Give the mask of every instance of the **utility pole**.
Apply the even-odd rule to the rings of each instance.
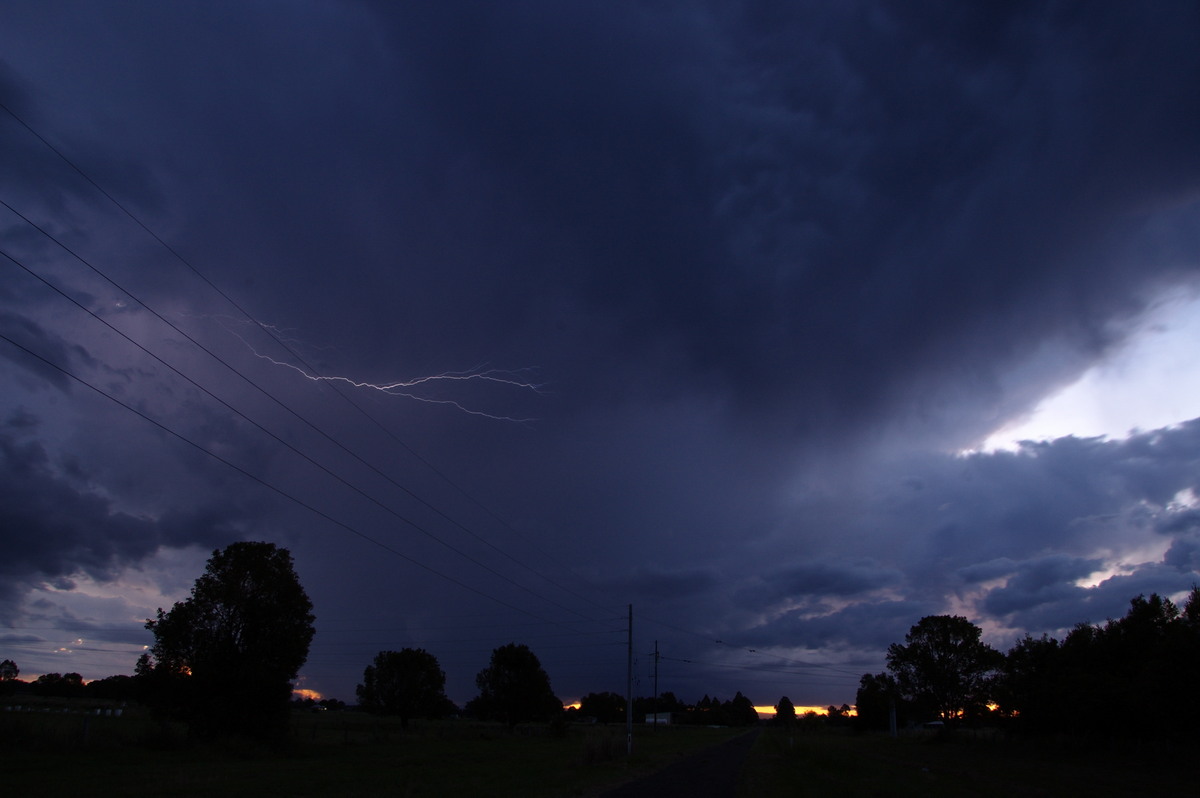
[[[632,692],[633,678],[633,611],[632,604],[628,604],[628,620],[627,661],[627,700],[626,715],[627,737],[627,755],[632,755],[633,725],[633,711],[632,706],[633,696]]]
[[[653,727],[656,733],[659,722],[658,701],[659,692],[658,687],[658,676],[659,654],[658,640],[655,641],[654,662],[654,701],[653,706],[654,710],[655,720]]]

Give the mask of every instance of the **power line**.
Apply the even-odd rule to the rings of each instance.
[[[540,594],[482,563],[372,496],[357,486],[317,461],[213,393],[170,363],[138,342],[29,268],[23,263],[4,250],[0,250],[0,254],[99,322],[148,355],[196,388],[301,458],[401,521],[479,567],[521,589],[564,610],[578,615],[582,614]],[[245,379],[242,375],[210,351],[201,347],[209,354]],[[0,203],[31,224],[28,220],[0,198]],[[62,247],[90,267],[94,268],[66,246]],[[39,227],[34,226],[58,244],[63,245]],[[139,299],[126,291],[127,295],[145,306]]]
[[[296,351],[272,332],[145,223],[75,163],[0,100],[0,106],[5,112],[107,199],[125,215],[257,328],[266,333],[271,340],[317,376],[323,376]],[[511,532],[520,535],[510,524],[410,447],[390,429],[334,384],[335,393],[403,449],[466,498]],[[597,603],[581,595],[520,560],[446,515],[337,442],[333,442],[394,485],[461,528],[465,532],[519,566],[528,570],[557,588],[587,603],[600,607]],[[543,550],[541,554],[561,568],[573,573],[569,567],[557,562]]]
[[[823,668],[838,671],[838,666],[823,663],[818,663],[786,657],[763,651],[757,648],[728,642],[722,639],[688,629],[657,619],[643,615],[645,619],[660,626],[711,642],[717,646],[738,650],[760,657],[766,657],[788,665],[800,667]],[[858,675],[859,671],[851,671],[844,669],[839,670],[844,673]]]
[[[801,671],[767,668],[759,666],[725,663],[707,662],[691,659],[672,657],[659,654],[662,660],[715,668],[735,669],[767,674],[782,674],[812,678],[827,678],[831,679],[840,678],[834,674],[820,674],[808,673]],[[845,675],[858,675],[834,668],[829,668],[837,673]]]
[[[110,279],[85,260],[2,200],[0,202],[90,268],[111,284],[134,299],[162,322],[190,341],[227,368],[357,461],[408,495],[414,500],[520,567],[534,574],[560,590],[596,607],[602,606],[568,587],[563,585],[522,560],[516,558],[481,535],[451,517],[358,455],[335,438],[289,407],[182,330],[167,320],[139,298]],[[1,101],[0,106],[18,123],[159,244],[179,262],[233,307],[279,347],[301,363],[311,372],[321,377],[320,372],[305,361],[305,359],[267,326],[259,322],[235,300],[226,293],[173,247],[157,234],[137,216]],[[208,395],[319,469],[463,558],[519,588],[562,609],[585,618],[583,615],[496,571],[427,530],[399,514],[332,471],[300,451],[207,390],[49,283],[42,281],[194,385]],[[521,534],[494,511],[406,444],[404,441],[342,390],[340,386],[334,385],[335,393],[423,465],[444,481],[465,498],[487,513],[497,523],[516,535]],[[389,548],[286,494],[281,494],[340,526],[345,526],[358,535],[379,545]],[[707,636],[653,618],[646,619],[668,628],[707,639]],[[393,550],[391,552],[457,584],[463,584]],[[259,479],[199,446],[205,452],[254,479]],[[779,658],[783,662],[793,662],[801,667],[830,667]],[[596,589],[585,579],[576,575],[580,583]],[[569,566],[554,562],[561,568],[574,574]],[[554,561],[547,551],[540,552],[547,559]],[[119,404],[124,404],[101,391],[106,396]],[[266,485],[275,492],[282,492],[274,486]],[[517,608],[488,595],[506,606]],[[714,641],[717,645],[728,645],[719,640]],[[760,653],[747,647],[749,653]],[[23,349],[10,339],[4,339]],[[67,371],[68,376],[80,379]],[[15,260],[26,271],[31,271]],[[197,446],[191,440],[183,440]],[[99,390],[87,383],[94,390]]]
[[[549,622],[529,610],[518,607],[439,571],[362,532],[353,526],[334,518],[310,504],[266,480],[246,470],[126,403],[76,374],[33,351],[0,332],[0,338],[21,351],[143,419],[158,428],[273,492],[332,524],[428,572],[471,592],[521,613]]]
[[[593,631],[535,635],[522,635],[522,641],[534,640],[557,639],[573,637],[582,637],[623,633],[625,629],[604,629]],[[472,637],[474,638],[444,639],[433,638],[425,640],[429,644],[453,644],[483,642],[507,635],[494,634],[486,638]],[[335,648],[367,645],[372,641],[366,640],[357,640],[355,641],[317,641],[312,643],[312,647]]]

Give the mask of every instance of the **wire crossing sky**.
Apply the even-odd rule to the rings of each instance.
[[[624,692],[624,608],[635,605],[635,652],[660,651],[660,687],[688,701],[743,692],[757,704],[852,704],[859,674],[882,670],[884,651],[925,614],[965,614],[995,646],[1121,615],[1136,594],[1179,595],[1200,579],[1200,147],[1200,9],[1170,0],[1147,10],[1117,2],[1033,6],[747,3],[396,4],[346,0],[315,5],[16,1],[0,18],[0,434],[0,654],[23,672],[128,673],[149,637],[142,623],[185,595],[212,550],[238,540],[269,540],[290,549],[318,619],[303,687],[348,701],[376,651],[420,645],[442,660],[451,699],[467,702],[493,647],[529,643],[567,702],[592,691]]]

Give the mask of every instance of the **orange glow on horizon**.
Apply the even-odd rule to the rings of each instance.
[[[305,688],[301,688],[299,689],[294,689],[292,693],[294,699],[306,700],[310,699],[314,701],[320,701],[324,696],[317,691]]]
[[[812,712],[820,716],[824,716],[828,715],[828,705],[824,706],[804,706],[796,705],[795,712],[797,717],[803,717],[807,712]],[[776,713],[775,707],[771,705],[754,707],[760,718],[773,718]],[[855,707],[851,707],[848,716],[856,716],[857,712]]]
[[[807,712],[812,712],[820,716],[828,716],[828,705],[824,706],[795,706],[796,717],[803,717]],[[776,714],[774,706],[770,705],[764,706],[755,706],[754,708],[759,717],[765,719],[773,718]],[[573,709],[577,711],[581,709],[581,701],[577,700],[571,703],[562,704],[565,710],[569,710]],[[852,706],[847,716],[857,716],[857,710]]]

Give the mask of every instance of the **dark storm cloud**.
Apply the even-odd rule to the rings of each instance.
[[[1122,441],[1067,437],[1048,442],[1026,443],[1020,451],[931,459],[926,463],[911,463],[934,488],[916,494],[905,489],[887,492],[887,507],[921,525],[928,548],[913,552],[917,561],[936,553],[939,562],[986,569],[1004,557],[1025,560],[1023,555],[1049,539],[1068,552],[1118,544],[1129,531],[1147,531],[1167,519],[1162,514],[1178,493],[1194,486],[1200,447],[1200,423],[1192,421],[1173,428],[1138,434]],[[965,575],[978,580],[983,574]]]
[[[440,133],[506,179],[512,203],[544,218],[551,235],[570,237],[580,297],[623,335],[657,348],[660,383],[728,395],[790,427],[843,431],[869,413],[900,413],[942,435],[976,432],[1040,394],[1035,385],[1008,397],[997,386],[998,374],[1030,357],[1039,343],[1057,337],[1078,368],[1120,339],[1117,323],[1136,314],[1179,260],[1144,256],[1139,270],[1125,268],[1132,251],[1181,234],[1143,229],[1145,211],[1184,199],[1200,168],[1193,143],[1200,134],[1194,80],[1161,80],[1163,73],[1200,76],[1189,34],[1195,9],[1172,5],[1173,26],[1112,6],[1081,16],[1033,8],[1004,14],[964,10],[932,22],[927,12],[886,6],[669,13],[628,8],[625,16],[537,3],[523,8],[402,12],[392,28],[409,69],[405,77]],[[903,407],[942,403],[936,415]],[[1041,387],[1065,374],[1040,375]]]
[[[0,333],[15,344],[3,343],[3,356],[47,382],[64,391],[72,387],[69,379],[61,368],[69,368],[72,364],[95,365],[96,361],[84,346],[65,340],[55,332],[44,328],[41,324],[25,316],[0,310]],[[50,365],[46,361],[59,365],[60,369]]]
[[[754,562],[753,545],[742,567],[728,561],[724,570],[737,586],[733,606],[710,595],[695,595],[693,625],[743,645],[882,652],[923,615],[945,613],[947,597],[958,596],[955,612],[992,628],[1061,634],[1077,623],[1119,617],[1137,594],[1176,595],[1200,578],[1195,559],[1194,510],[1176,501],[1194,489],[1200,461],[1200,419],[1118,440],[1066,438],[1024,446],[1023,450],[963,456],[920,456],[878,466],[872,477],[834,497],[802,501],[793,514],[799,525],[838,530],[835,536],[798,533],[788,541],[798,549],[790,557],[807,562],[746,573],[745,565]],[[855,558],[856,549],[865,543],[871,547],[873,559]],[[1012,641],[1001,634],[994,642],[1004,647]]]
[[[971,584],[983,582],[1010,575],[1017,571],[1019,567],[1017,563],[1011,559],[1004,557],[962,567],[956,571],[956,576],[966,583]]]
[[[1164,563],[1185,573],[1200,574],[1200,535],[1192,534],[1175,539],[1164,556]]]
[[[46,580],[61,591],[73,589],[72,574],[83,573],[100,582],[116,579],[123,569],[155,553],[159,548],[226,543],[234,536],[228,511],[197,514],[172,513],[160,519],[131,515],[114,508],[112,500],[79,478],[78,470],[69,463],[57,467],[41,444],[16,433],[31,428],[30,414],[22,413],[0,433],[0,534],[5,554],[0,569],[0,607],[7,614],[35,581]]]
[[[719,576],[712,570],[697,570],[676,572],[644,568],[639,568],[619,585],[622,594],[628,594],[649,601],[668,599],[686,601],[689,597],[713,590],[720,582]]]
[[[788,599],[859,596],[893,586],[901,581],[903,575],[893,568],[883,567],[876,563],[859,561],[851,563],[818,563],[797,565],[775,570],[768,570],[755,579],[758,584],[739,597],[739,601],[747,606],[764,606]]]
[[[42,642],[42,638],[32,635],[10,634],[0,635],[0,643],[7,644],[21,644]]]
[[[664,645],[679,627],[728,641],[878,655],[923,615],[969,606],[994,627],[1044,630],[1121,611],[1131,592],[1170,591],[1195,574],[1200,539],[1183,491],[1197,487],[1198,422],[1118,441],[1066,438],[1000,453],[955,457],[1119,345],[1162,291],[1195,286],[1200,255],[1200,52],[1194,3],[1053,5],[791,4],[327,3],[288,12],[253,2],[231,9],[120,3],[15,6],[6,26],[0,97],[75,159],[257,318],[274,324],[325,372],[382,382],[488,363],[498,368],[536,367],[542,394],[470,398],[535,423],[508,425],[363,390],[354,396],[453,481],[448,486],[328,392],[250,352],[271,344],[227,305],[13,121],[0,118],[6,195],[207,343],[479,535],[529,563],[546,551],[573,565],[582,592],[662,610]],[[381,607],[473,614],[475,597],[423,573],[418,588],[307,513],[262,499],[263,489],[78,391],[49,403],[39,381],[66,384],[13,352],[8,407],[38,408],[5,431],[6,529],[30,528],[1,568],[8,597],[36,580],[66,587],[76,572],[106,579],[157,550],[288,533],[322,617],[355,617],[363,590]],[[60,362],[100,375],[137,408],[433,567],[475,581],[478,568],[377,513],[163,370],[12,280],[0,280],[0,329]],[[292,442],[381,497],[392,487],[116,296],[15,220],[3,219],[5,246],[64,279],[74,294]],[[418,507],[431,530],[475,550],[478,540]],[[561,690],[597,690],[600,671],[574,670]],[[346,673],[325,677],[347,698]]]
[[[801,611],[790,611],[771,621],[742,632],[738,638],[739,644],[809,649],[844,649],[880,652],[889,644],[903,639],[904,634],[918,618],[937,612],[936,605],[910,601],[867,601],[848,605],[829,613],[812,614]]]
[[[1186,509],[1177,511],[1159,520],[1157,531],[1167,535],[1179,535],[1200,532],[1200,510],[1194,509]]]
[[[1005,616],[1031,607],[1061,600],[1066,594],[1079,595],[1083,593],[1074,583],[1100,570],[1103,564],[1103,560],[1072,557],[1063,555],[1052,555],[1027,563],[1015,564],[1017,573],[1009,578],[1005,586],[988,592],[983,606],[988,613],[998,616]]]
[[[1019,453],[1000,452],[909,463],[927,489],[918,493],[904,487],[896,493],[880,492],[864,514],[845,507],[849,526],[868,522],[877,513],[887,513],[891,534],[877,537],[876,547],[886,547],[889,536],[905,544],[895,555],[905,574],[904,593],[941,595],[1002,579],[1004,585],[988,589],[979,608],[986,614],[1022,625],[1047,621],[1049,630],[1095,617],[1097,606],[1114,615],[1137,592],[1170,594],[1185,588],[1197,576],[1189,554],[1194,544],[1194,510],[1177,504],[1176,497],[1195,489],[1200,457],[1200,419],[1179,426],[1134,435],[1125,440],[1063,438],[1050,442],[1025,444]],[[1130,572],[1107,579],[1095,588],[1078,587],[1077,583],[1111,566],[1114,555]],[[1161,536],[1173,539],[1161,563],[1139,563],[1137,551],[1146,546],[1153,550]],[[1050,541],[1055,552],[1044,554]],[[911,474],[898,482],[912,483]]]
[[[1113,576],[1092,587],[1079,587],[1066,580],[1052,583],[1034,592],[1027,592],[1027,585],[1012,585],[990,591],[980,606],[988,616],[1001,619],[1012,628],[1047,632],[1060,636],[1079,623],[1100,623],[1123,615],[1133,597],[1155,593],[1166,597],[1186,592],[1197,580],[1197,572],[1181,573],[1177,568],[1151,563],[1135,569],[1132,573]]]

